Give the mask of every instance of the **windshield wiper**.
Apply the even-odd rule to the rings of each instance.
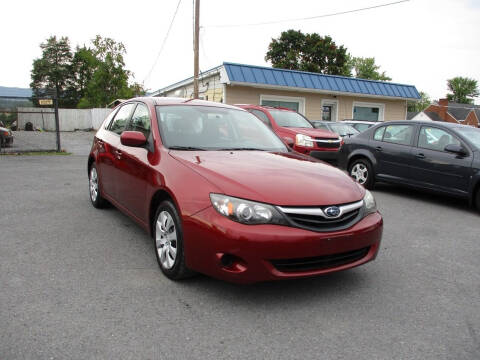
[[[168,148],[171,150],[179,150],[196,151],[206,151],[206,149],[205,148],[201,148],[188,146],[172,146]]]

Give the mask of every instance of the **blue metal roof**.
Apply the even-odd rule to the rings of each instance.
[[[415,86],[388,82],[322,74],[292,70],[280,69],[224,62],[223,64],[230,82],[237,82],[249,84],[254,84],[274,86],[280,86],[336,92],[356,94],[409,99],[420,99],[420,95]]]

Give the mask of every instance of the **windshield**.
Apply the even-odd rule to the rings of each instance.
[[[255,116],[245,111],[211,106],[174,105],[176,106],[157,106],[156,109],[159,127],[164,145],[170,149],[191,150],[258,150],[280,152],[288,152],[287,148],[277,136]]]
[[[463,127],[459,127],[455,128],[456,131],[462,135],[468,140],[478,149],[480,149],[480,129],[469,127],[471,126],[461,126]]]
[[[268,110],[274,119],[278,126],[285,127],[308,128],[313,128],[312,124],[301,115],[295,112],[290,111],[274,110]]]
[[[351,126],[346,124],[336,123],[335,123],[328,124],[334,132],[342,136],[348,135],[351,134],[357,134],[360,132]]]

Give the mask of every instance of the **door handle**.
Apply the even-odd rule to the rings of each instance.
[[[380,152],[383,150],[381,146],[378,146],[374,149]]]
[[[416,153],[416,157],[420,159],[424,159],[425,157],[426,156],[422,153],[418,153],[417,155]]]

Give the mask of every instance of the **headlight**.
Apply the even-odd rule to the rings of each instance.
[[[299,146],[309,147],[313,147],[313,139],[310,137],[306,135],[301,134],[297,134],[295,138],[295,144]]]
[[[284,224],[286,223],[283,217],[273,206],[224,195],[211,193],[210,197],[213,207],[222,215],[234,221],[246,224]]]
[[[364,198],[363,197],[364,205],[365,209],[364,216],[366,216],[377,211],[376,203],[374,198],[370,191],[366,190]]]

